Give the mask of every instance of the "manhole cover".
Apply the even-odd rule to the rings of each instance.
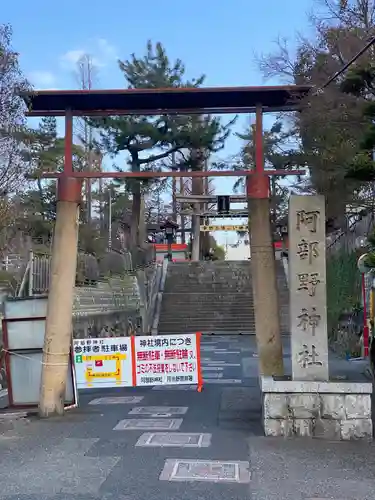
[[[122,420],[115,426],[113,430],[178,430],[183,422],[183,419],[164,419],[128,419]]]
[[[163,470],[160,476],[159,480],[176,481],[195,481],[218,482],[244,483],[248,483],[250,480],[249,463],[241,461],[216,461],[194,460],[167,459]]]
[[[126,397],[104,397],[95,399],[89,402],[90,405],[96,405],[117,404],[136,404],[141,402],[144,398],[143,396],[130,396]]]
[[[175,433],[162,432],[158,433],[146,433],[141,436],[135,446],[146,447],[195,447],[193,448],[209,447],[211,443],[211,434],[199,433]]]
[[[148,406],[144,407],[137,407],[132,409],[129,413],[129,415],[146,415],[159,416],[159,417],[163,416],[182,415],[186,414],[188,407],[179,407],[157,406]]]

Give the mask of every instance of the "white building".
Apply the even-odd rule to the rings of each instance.
[[[243,240],[240,240],[237,245],[225,245],[226,253],[225,261],[226,260],[235,261],[244,260],[248,260],[250,257],[250,246],[245,244]]]

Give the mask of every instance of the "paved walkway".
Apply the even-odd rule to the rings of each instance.
[[[263,438],[260,424],[261,408],[257,377],[257,362],[254,339],[247,337],[210,337],[203,340],[202,356],[206,386],[201,394],[192,387],[119,389],[100,391],[86,391],[81,394],[80,409],[69,412],[64,418],[45,421],[33,420],[16,422],[15,429],[0,433],[0,499],[60,500],[64,499],[77,500],[92,499],[115,500],[296,500],[304,499],[369,500],[375,499],[375,449],[373,445],[356,443],[331,443],[322,441],[288,440]],[[345,361],[331,363],[338,375],[347,366]]]

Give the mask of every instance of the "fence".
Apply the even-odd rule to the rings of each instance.
[[[76,285],[80,286],[95,285],[99,282],[106,281],[109,276],[122,276],[134,274],[137,269],[152,266],[155,261],[155,250],[150,246],[150,248],[142,249],[136,253],[125,252],[121,253],[115,252],[109,252],[105,254],[99,259],[92,255],[79,254],[77,264]],[[21,283],[17,292],[17,296],[48,294],[51,260],[50,255],[30,252]]]
[[[326,244],[327,250],[327,257],[331,256],[340,251],[353,252],[357,249],[358,242],[358,238],[365,236],[374,229],[375,225],[374,213],[369,213],[361,218],[360,220],[355,221],[350,224],[348,230],[333,234],[328,236]]]
[[[150,248],[140,249],[132,254],[128,252],[123,254],[115,253],[104,255],[100,260],[92,256],[80,255],[78,259],[77,274],[73,314],[73,338],[124,336],[150,333],[153,315],[155,310],[155,296],[159,287],[160,273],[160,265],[156,264],[154,249]],[[26,264],[22,259],[15,259],[25,270],[20,284],[17,293],[19,299],[35,296],[44,296],[48,294],[51,257],[45,254],[35,254],[30,252],[29,258]],[[5,381],[1,379],[1,355],[0,357],[0,385],[4,385]],[[0,329],[0,350],[2,344],[1,333]]]
[[[347,231],[334,234],[327,237],[327,307],[329,334],[334,348],[341,353],[348,356],[360,355],[362,348],[361,335],[363,331],[364,321],[363,309],[364,305],[362,287],[362,277],[357,267],[357,263],[360,247],[360,239],[365,237],[374,230],[375,224],[374,215],[370,213],[351,223]],[[370,292],[372,277],[369,273],[365,278],[367,317],[369,313]]]

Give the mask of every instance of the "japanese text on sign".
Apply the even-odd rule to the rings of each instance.
[[[323,197],[318,195],[310,196],[291,195],[289,209],[289,237],[290,305],[292,333],[292,363],[293,377],[301,380],[310,379],[326,380],[328,376],[328,349],[327,334],[326,289],[325,236],[325,201]]]
[[[103,338],[101,339],[75,339],[73,342],[73,349],[77,383],[77,388],[129,386],[133,386],[133,381],[131,351],[131,338]]]
[[[306,368],[309,366],[317,365],[318,366],[322,366],[322,362],[319,359],[319,354],[316,349],[316,345],[311,345],[311,349],[309,348],[307,344],[303,344],[302,349],[299,353],[299,357],[298,361],[302,368]]]
[[[127,352],[129,348],[127,343],[125,341],[128,339],[120,338],[113,338],[109,339],[105,338],[99,339],[80,339],[74,340],[73,346],[73,350],[74,354],[98,353],[121,352]],[[111,340],[111,343],[106,341]]]
[[[309,241],[305,238],[301,238],[297,245],[297,251],[296,253],[300,260],[308,265],[308,272],[297,272],[297,292],[306,292],[311,297],[315,297],[318,285],[321,283],[319,272],[311,272],[314,262],[320,255],[319,248],[319,241],[314,240]],[[311,211],[299,210],[296,213],[296,228],[299,233],[302,226],[306,227],[310,233],[316,233],[320,219],[320,210],[315,210]],[[315,335],[315,328],[319,325],[319,321],[320,315],[316,313],[316,307],[312,306],[314,313],[312,317],[308,316],[307,309],[302,308],[301,313],[297,318],[302,320],[300,324],[304,325],[304,331],[306,331],[306,316],[307,318],[307,323],[315,325],[312,327],[313,335]]]
[[[78,388],[112,387],[121,386],[172,384],[196,384],[201,387],[199,344],[199,334],[183,335],[156,336],[154,337],[138,337],[87,339],[77,339],[73,341],[73,349],[77,383]]]
[[[198,351],[199,347],[196,335],[190,335],[185,334],[179,335],[158,336],[157,338],[138,337],[134,337],[136,358],[135,362],[136,370],[136,385],[146,385],[177,384],[182,383],[199,384],[200,371]]]
[[[200,231],[204,232],[223,231],[231,231],[248,232],[248,225],[201,225],[200,227]]]
[[[317,229],[318,220],[320,215],[320,212],[316,210],[317,211],[310,211],[300,210],[296,212],[297,217],[296,226],[297,230],[300,230],[301,226],[301,225],[305,225],[309,230],[312,233],[316,233]]]

